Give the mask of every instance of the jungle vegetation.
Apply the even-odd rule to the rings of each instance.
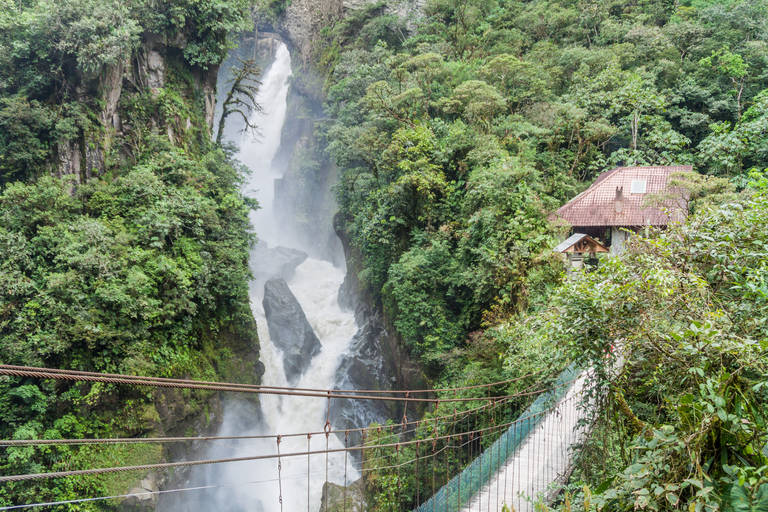
[[[436,385],[449,386],[497,381],[547,369],[549,377],[571,362],[599,369],[595,389],[605,401],[566,495],[554,506],[566,510],[764,510],[768,501],[767,418],[768,216],[768,6],[764,0],[531,0],[427,0],[422,19],[401,19],[375,1],[325,28],[315,45],[313,66],[324,72],[325,119],[318,137],[340,171],[337,189],[340,228],[349,238],[354,273],[367,297],[382,307],[398,337]],[[255,342],[247,295],[248,202],[237,190],[243,171],[211,137],[198,77],[221,62],[237,32],[250,26],[250,0],[67,0],[0,0],[0,361],[111,372],[243,380],[241,353]],[[623,257],[604,260],[596,271],[565,281],[562,262],[549,251],[565,229],[548,219],[551,212],[612,166],[634,164],[692,164],[699,173],[688,222],[635,239]],[[159,412],[147,391],[2,379],[0,383],[0,436],[13,438],[135,435],[162,430],[168,416],[185,417],[206,411],[207,395],[165,395],[160,401],[173,407]],[[137,445],[94,450],[65,447],[4,449],[0,469],[4,474],[161,460],[162,452]],[[138,62],[148,38],[157,36],[168,45],[165,80],[157,89],[137,80],[124,86],[117,109],[123,125],[117,134],[105,131],[99,116],[104,103],[96,84],[127,55]],[[0,504],[118,493],[132,482],[111,476],[0,486]],[[95,176],[60,176],[59,151],[75,141],[103,149],[103,165]],[[411,501],[414,484],[427,475],[376,472],[367,483],[378,510],[395,510],[391,491],[397,486]],[[624,362],[619,379],[606,379],[615,340],[621,340]],[[264,5],[275,20],[284,14],[288,2],[271,0]],[[82,511],[114,506],[85,504]],[[511,391],[533,384],[524,378]],[[434,414],[451,414],[443,405]]]
[[[252,25],[249,0],[172,1],[52,0],[0,0],[0,362],[11,364],[130,374],[252,381],[258,378],[258,346],[248,296],[249,209],[256,205],[242,197],[238,188],[244,173],[225,150],[211,141],[199,76],[216,67],[232,46],[232,36]],[[98,384],[73,384],[5,377],[0,379],[0,437],[21,439],[129,436],[183,429],[187,421],[210,418],[210,394],[165,392]],[[140,445],[96,447],[58,446],[1,449],[0,472],[10,474],[161,461],[162,449]],[[0,485],[0,505],[125,493],[135,482],[135,475],[75,478]],[[142,71],[151,37],[162,58],[165,79],[151,87]],[[102,164],[76,174],[65,173],[60,156],[73,146],[82,163],[99,154]],[[116,111],[122,121],[116,130],[100,118],[111,89],[122,84]],[[120,506],[114,502],[78,505],[78,510],[106,510]],[[116,83],[105,79],[117,68]]]
[[[474,384],[519,376],[542,367],[557,371],[571,361],[603,370],[597,385],[605,404],[563,510],[763,510],[768,504],[766,306],[768,274],[765,173],[768,162],[768,4],[762,0],[604,1],[578,0],[430,0],[420,21],[398,19],[382,2],[367,6],[326,29],[315,56],[325,73],[327,121],[324,133],[329,155],[342,171],[337,189],[341,228],[349,237],[360,286],[381,305],[403,343],[441,387]],[[691,164],[702,177],[691,183],[691,216],[685,224],[636,240],[623,258],[605,258],[598,271],[565,282],[562,263],[550,251],[564,231],[548,215],[603,172],[618,165]],[[387,493],[394,489],[428,488],[430,475],[376,473],[369,477],[381,510],[396,510]],[[619,379],[608,382],[606,353],[620,339],[626,359]]]

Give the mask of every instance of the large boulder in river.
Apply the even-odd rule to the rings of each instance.
[[[272,278],[265,283],[263,305],[267,321],[268,329],[271,340],[283,353],[283,363],[286,376],[288,381],[291,385],[295,384],[310,364],[312,358],[321,351],[321,345],[306,317],[299,303],[289,288],[285,280],[281,278]]]
[[[293,276],[296,268],[307,259],[308,255],[304,251],[281,246],[269,248],[265,242],[260,242],[251,250],[251,260],[253,263],[252,271],[256,277],[260,276],[264,279],[269,279],[274,277],[278,277],[289,281]]]

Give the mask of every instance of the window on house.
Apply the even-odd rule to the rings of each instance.
[[[632,180],[631,185],[631,194],[642,194],[646,193],[646,180],[639,179],[637,180]]]

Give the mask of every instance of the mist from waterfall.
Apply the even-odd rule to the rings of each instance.
[[[281,480],[277,481],[277,459],[220,464],[195,468],[188,481],[189,486],[214,486],[214,488],[179,494],[162,500],[157,510],[280,511],[279,492],[282,487],[283,511],[309,510],[318,511],[327,468],[329,482],[344,484],[345,458],[344,453],[324,455],[282,458]],[[290,54],[285,45],[279,44],[274,61],[263,75],[258,101],[265,111],[252,119],[259,128],[259,134],[228,131],[229,139],[239,144],[239,159],[253,171],[244,184],[244,195],[257,198],[261,208],[251,214],[251,221],[261,243],[266,242],[270,247],[285,246],[309,251],[315,240],[299,240],[292,229],[291,219],[279,218],[275,212],[275,180],[282,178],[282,172],[271,164],[279,147],[285,117],[291,69]],[[323,346],[295,386],[327,389],[333,387],[339,363],[357,329],[353,313],[342,309],[338,302],[338,292],[345,275],[345,269],[336,267],[332,263],[309,256],[295,271],[288,284]],[[260,395],[261,412],[253,402],[242,399],[226,403],[221,429],[216,435],[227,436],[286,434],[323,430],[326,421],[327,401],[322,399]],[[265,366],[264,385],[289,386],[282,364],[282,353],[271,341],[262,304],[264,279],[260,277],[251,283],[251,307],[258,326],[262,361]],[[243,457],[277,453],[275,439],[210,442],[204,451],[205,458]],[[280,444],[280,453],[299,452],[341,447],[344,443],[335,436],[317,435],[308,440],[306,436],[283,437]],[[256,248],[251,253],[250,264],[255,276],[266,263],[263,259],[265,252]],[[360,478],[350,455],[346,469],[348,483]]]

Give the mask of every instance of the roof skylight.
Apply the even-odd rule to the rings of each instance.
[[[646,187],[647,181],[643,179],[635,179],[637,180],[632,180],[630,193],[635,194],[642,194],[646,193]]]

